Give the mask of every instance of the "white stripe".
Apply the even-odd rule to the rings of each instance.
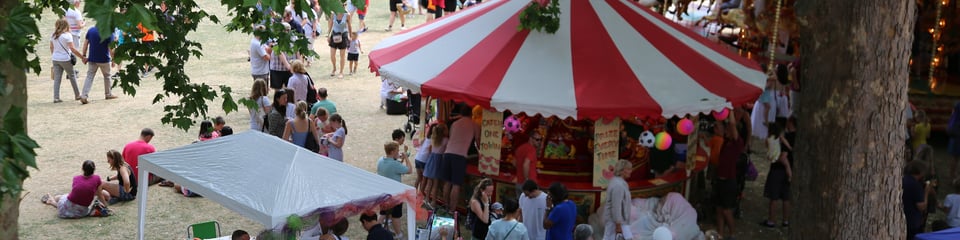
[[[545,116],[553,115],[562,119],[568,117],[577,118],[577,98],[573,80],[571,43],[570,38],[571,26],[570,1],[560,1],[561,12],[560,17],[560,27],[555,34],[544,33],[536,31],[530,32],[505,75],[503,80],[491,100],[491,106],[500,111],[508,109],[515,113],[525,112],[531,115],[539,113]]]
[[[764,88],[765,82],[767,77],[763,72],[748,68],[735,61],[732,60],[682,33],[678,31],[656,16],[654,16],[639,8],[635,5],[626,0],[620,0],[632,10],[638,13],[652,23],[665,31],[674,38],[688,46],[712,61],[722,68],[746,82],[760,89]]]
[[[376,45],[372,51],[390,47],[400,43],[404,42],[420,35],[441,27],[459,19],[475,14],[485,9],[493,6],[495,2],[502,1],[500,0],[492,0],[487,3],[480,4],[462,11],[456,14],[440,18],[421,27],[386,38]]]
[[[590,1],[599,18],[618,49],[620,53],[610,53],[622,55],[632,71],[651,97],[659,104],[663,111],[662,115],[666,117],[677,115],[682,116],[689,113],[708,112],[715,109],[730,106],[726,99],[710,92],[702,86],[671,61],[658,49],[633,28],[614,8],[604,1]]]
[[[520,11],[529,2],[523,1],[510,1],[495,9],[438,38],[432,42],[391,63],[381,66],[380,71],[381,75],[408,89],[419,92],[421,85],[434,78],[463,56],[489,34]],[[479,5],[488,5],[484,3]]]

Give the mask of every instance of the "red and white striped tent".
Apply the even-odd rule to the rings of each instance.
[[[620,117],[682,116],[687,114],[704,113],[754,101],[762,91],[766,77],[756,63],[735,54],[648,9],[628,0],[561,0],[560,29],[554,34],[532,31],[518,31],[519,13],[531,2],[522,0],[492,0],[385,39],[370,54],[370,68],[388,80],[428,96],[465,102],[502,111],[506,110],[564,118],[589,119]]]

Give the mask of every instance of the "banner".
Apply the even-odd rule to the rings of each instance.
[[[499,176],[499,165],[501,157],[501,148],[503,132],[503,113],[484,110],[483,109],[481,127],[481,134],[479,146],[479,161],[478,168],[480,173],[490,176]]]
[[[594,152],[593,186],[598,187],[606,187],[608,182],[614,175],[614,165],[618,159],[619,153],[620,123],[620,119],[606,120],[602,118],[595,121],[593,154]]]

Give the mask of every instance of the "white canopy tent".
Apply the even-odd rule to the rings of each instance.
[[[314,153],[273,136],[255,131],[247,132],[139,156],[139,220],[138,239],[144,239],[145,211],[147,206],[148,178],[150,173],[177,183],[248,218],[260,223],[268,229],[284,225],[288,216],[292,214],[303,216],[320,208],[337,207],[357,200],[370,199],[386,195],[399,196],[413,187]],[[407,230],[410,240],[414,240],[415,212],[408,201]]]

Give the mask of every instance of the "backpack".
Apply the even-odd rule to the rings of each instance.
[[[319,101],[319,95],[318,97],[316,86],[315,88],[314,82],[312,78],[309,74],[310,73],[304,73],[307,77],[308,81],[308,88],[305,101],[308,105],[309,106],[311,106],[315,103]]]

